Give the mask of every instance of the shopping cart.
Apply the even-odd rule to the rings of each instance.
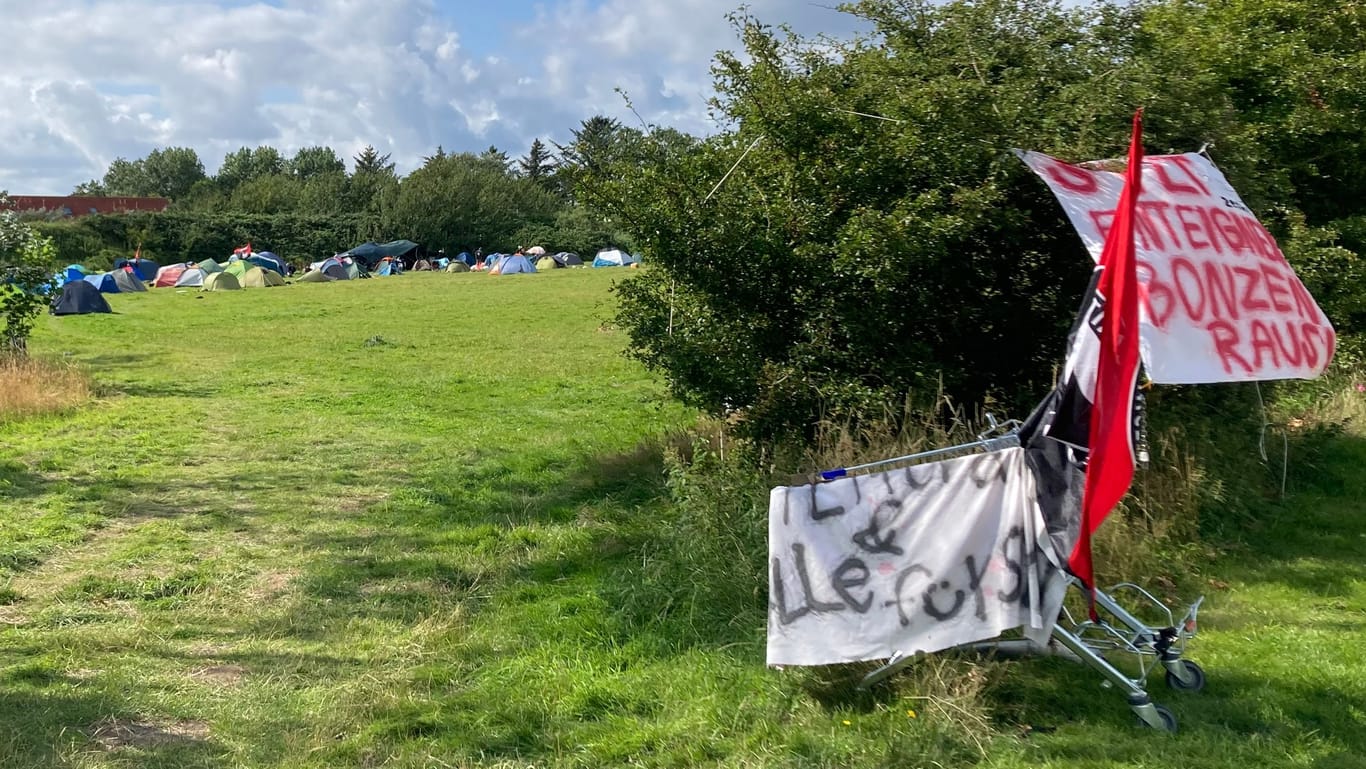
[[[1107,684],[1118,689],[1143,725],[1169,732],[1177,731],[1177,719],[1170,709],[1153,702],[1146,689],[1150,674],[1160,666],[1170,689],[1189,692],[1201,691],[1205,684],[1205,674],[1200,665],[1183,657],[1188,641],[1196,635],[1202,597],[1189,606],[1178,622],[1169,606],[1136,584],[1122,583],[1107,590],[1094,590],[1094,615],[1079,619],[1064,606],[1051,630],[1048,642],[1042,645],[1026,639],[1008,639],[967,645],[966,650],[998,656],[1055,655],[1084,664],[1099,673]],[[989,429],[971,442],[823,472],[820,478],[825,481],[868,472],[882,471],[979,452],[987,452],[1032,445],[1043,451],[1060,451],[1062,447],[1041,445],[1048,441],[1016,419],[1001,424],[988,414]],[[859,687],[869,688],[917,660],[922,655],[893,652],[886,663],[863,678]],[[1068,538],[1066,521],[1059,521],[1056,509],[1048,525],[1061,537]],[[1121,594],[1143,608],[1132,612],[1116,598]],[[1088,593],[1077,578],[1067,575],[1068,584],[1084,594]],[[1148,614],[1155,622],[1140,620],[1139,612]]]

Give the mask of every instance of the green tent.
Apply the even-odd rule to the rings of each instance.
[[[285,285],[284,279],[273,270],[266,269],[253,265],[244,272],[239,281],[241,288],[281,286]]]
[[[240,280],[251,267],[256,266],[249,262],[243,259],[229,263],[226,267],[222,268],[222,271],[232,275]]]
[[[213,259],[206,259],[195,265],[207,275],[223,271],[223,267]]]
[[[210,291],[240,290],[242,287],[235,275],[225,270],[224,272],[215,273],[207,276],[204,280],[202,291]]]

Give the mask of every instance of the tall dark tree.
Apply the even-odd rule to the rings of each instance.
[[[423,157],[423,165],[425,166],[435,162],[441,162],[447,155],[442,146],[440,144],[433,155]]]
[[[380,154],[372,145],[367,145],[354,159],[355,163],[354,170],[348,184],[347,199],[350,210],[368,215],[373,223],[378,223],[386,210],[392,205],[398,193],[399,185],[394,163],[390,161],[390,154]]]
[[[542,183],[548,180],[555,167],[555,163],[548,147],[537,137],[532,143],[527,154],[518,160],[518,169],[521,176],[533,182]]]
[[[597,115],[582,122],[579,128],[573,131],[573,140],[567,145],[556,144],[561,165],[585,169],[590,172],[596,171],[608,162],[612,147],[618,140],[622,127],[618,120],[601,115]]]
[[[395,166],[390,160],[391,155],[387,153],[382,155],[371,145],[367,145],[361,152],[353,158],[354,162],[353,176],[367,174],[393,175]]]
[[[513,166],[513,162],[506,153],[495,146],[491,145],[482,153],[478,157],[492,168],[496,169],[502,173],[507,174]]]

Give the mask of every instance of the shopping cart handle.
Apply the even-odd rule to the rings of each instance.
[[[846,476],[849,471],[845,468],[837,468],[829,470],[823,471],[820,474],[822,480],[832,480]]]

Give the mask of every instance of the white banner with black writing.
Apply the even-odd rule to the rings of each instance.
[[[1029,638],[1045,643],[1058,614],[1066,584],[1049,549],[1032,476],[1022,449],[1014,448],[824,483],[774,488],[769,499],[770,604],[767,653],[768,665],[815,665],[882,659],[900,653],[931,652],[995,637],[1007,629],[1024,627]]]

